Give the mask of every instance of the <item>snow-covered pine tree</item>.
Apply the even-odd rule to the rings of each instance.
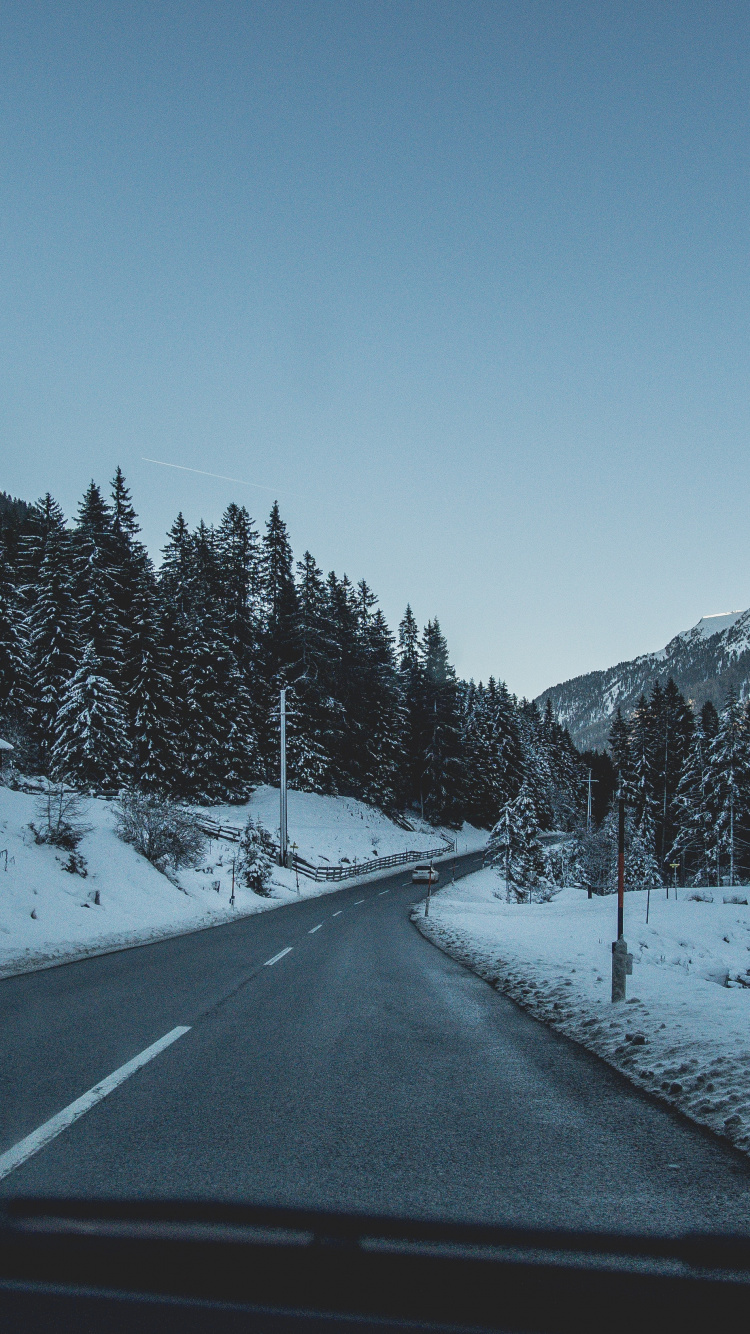
[[[288,763],[291,785],[307,791],[334,793],[336,788],[332,770],[341,726],[340,712],[332,695],[331,662],[335,647],[325,583],[322,574],[310,552],[306,552],[297,566],[298,629],[300,657],[293,685],[293,692],[288,698],[290,713],[288,732]]]
[[[11,573],[4,549],[0,545],[0,721],[6,728],[9,721],[17,720],[23,704],[26,675],[26,660],[21,605]]]
[[[222,615],[228,641],[233,651],[239,667],[245,676],[250,675],[260,636],[259,612],[260,586],[260,553],[258,535],[246,508],[232,503],[227,507],[216,535],[215,548],[219,578]]]
[[[44,555],[36,577],[35,595],[28,612],[25,629],[28,648],[26,706],[33,767],[48,775],[50,766],[50,752],[65,688],[74,674],[81,650],[71,583],[70,538],[61,525],[53,525],[45,536]]]
[[[663,882],[659,859],[656,854],[656,833],[651,804],[646,804],[642,811],[640,824],[636,824],[634,819],[630,816],[625,862],[625,883],[628,890],[661,885]]]
[[[449,660],[447,643],[436,618],[426,625],[422,640],[421,649],[424,678],[426,741],[423,760],[424,815],[434,824],[459,825],[464,794],[464,781],[461,733],[460,702],[455,671]]]
[[[265,629],[263,647],[267,680],[276,682],[286,678],[299,657],[298,627],[299,613],[296,587],[293,572],[293,559],[286,526],[281,517],[278,504],[274,502],[261,545],[261,585],[265,615]]]
[[[632,784],[632,777],[631,730],[623,718],[621,708],[617,707],[609,733],[608,746],[614,767],[620,780],[628,787]]]
[[[102,671],[93,642],[89,642],[84,653],[82,663],[66,686],[54,725],[55,738],[50,757],[50,767],[54,778],[67,781],[84,790],[112,791],[117,789],[127,776],[130,758],[126,718],[119,693]]]
[[[709,746],[700,717],[694,727],[692,738],[679,781],[675,801],[676,834],[668,860],[683,860],[694,884],[707,884],[716,870],[714,823],[711,814],[707,787]]]
[[[167,792],[175,786],[177,768],[175,722],[170,675],[167,669],[161,623],[161,610],[157,593],[150,579],[146,576],[134,591],[130,606],[129,625],[125,638],[123,662],[124,698],[130,736],[132,781],[140,789]]]
[[[82,498],[72,539],[74,596],[76,607],[78,632],[82,642],[93,645],[100,672],[119,688],[121,681],[122,627],[120,610],[123,600],[122,574],[116,558],[111,512],[103,499],[99,488],[93,480]]]
[[[162,551],[163,560],[159,572],[159,584],[164,606],[170,609],[173,619],[186,628],[193,612],[193,600],[194,540],[181,511],[169,531],[166,544]]]
[[[671,676],[663,690],[657,681],[654,686],[649,707],[651,727],[652,778],[654,802],[654,846],[663,868],[676,833],[676,818],[675,801],[680,778],[688,751],[694,723],[693,714]]]
[[[654,752],[653,715],[646,697],[642,693],[630,722],[630,782],[625,792],[633,805],[636,823],[640,823],[644,810],[649,809],[653,818],[654,800],[654,775],[655,771]]]
[[[257,742],[252,726],[250,703],[232,653],[216,625],[197,624],[192,642],[188,647],[184,682],[184,732],[182,736],[182,781],[184,793],[196,800],[213,801],[239,801],[247,798],[258,778]]]
[[[713,821],[717,866],[717,879],[720,879],[720,859],[723,853],[727,860],[730,886],[735,884],[739,845],[739,831],[747,822],[750,803],[750,746],[744,708],[731,688],[720,716],[718,732],[710,747],[707,776],[707,797]]]
[[[539,830],[533,798],[525,782],[515,799],[507,804],[492,832],[489,847],[489,856],[505,884],[508,901],[531,902],[536,897],[549,898],[549,886],[546,881],[544,859],[539,838]]]
[[[427,739],[426,706],[424,671],[420,653],[420,640],[419,627],[411,608],[408,604],[398,628],[398,670],[404,709],[402,748],[404,758],[399,789],[400,802],[406,807],[423,807],[423,757]]]
[[[48,535],[53,532],[58,538],[66,532],[63,510],[50,494],[46,493],[33,507],[19,537],[17,565],[15,573],[15,581],[24,605],[28,606],[34,601],[41,567],[45,554]]]
[[[402,761],[401,740],[404,728],[404,709],[395,656],[394,640],[382,611],[378,609],[361,623],[363,665],[361,705],[367,722],[362,731],[365,743],[363,799],[386,809],[394,809],[398,803],[399,777]]]
[[[111,542],[112,564],[116,583],[114,595],[121,635],[126,635],[130,627],[132,616],[132,603],[146,582],[154,582],[153,564],[138,536],[140,530],[131,495],[120,467],[118,465],[111,487]]]

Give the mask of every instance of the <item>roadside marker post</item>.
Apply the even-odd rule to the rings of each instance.
[[[427,897],[425,903],[425,917],[429,917],[429,910],[431,895],[431,891],[433,868],[432,862],[430,861],[428,881],[428,888]]]
[[[625,802],[621,787],[618,802],[618,888],[617,892],[618,902],[617,940],[612,945],[612,982],[611,999],[613,1003],[626,1001],[626,977],[632,974],[633,960],[627,949],[627,944],[624,938],[624,864],[625,842]]]

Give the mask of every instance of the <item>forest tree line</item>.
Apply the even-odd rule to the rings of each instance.
[[[643,694],[628,721],[617,710],[610,730],[609,748],[615,771],[621,778],[628,809],[630,879],[643,884],[669,882],[704,884],[734,883],[750,874],[750,703],[741,701],[731,689],[720,713],[709,700],[696,714],[671,678],[664,687],[657,681],[648,700]]]
[[[493,826],[504,807],[523,791],[540,829],[573,827],[583,807],[586,769],[570,738],[551,713],[514,697],[503,683],[459,681],[437,618],[420,629],[409,606],[394,636],[370,586],[330,572],[326,577],[308,551],[295,563],[286,526],[275,503],[261,535],[243,505],[229,504],[219,524],[190,528],[180,513],[171,528],[157,569],[140,539],[138,522],[126,481],[118,468],[108,497],[92,480],[71,523],[49,493],[34,506],[0,496],[0,723],[21,771],[63,779],[86,791],[116,791],[126,786],[195,802],[243,801],[258,784],[279,782],[279,689],[288,688],[288,764],[290,783],[303,790],[354,796],[390,811],[417,811],[436,824]]]

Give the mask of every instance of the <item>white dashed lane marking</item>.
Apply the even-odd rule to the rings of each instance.
[[[191,1029],[187,1026],[178,1026],[101,1081],[6,1152],[0,1156],[0,1179],[6,1177],[15,1169],[39,1151],[137,1071]]]
[[[355,901],[354,906],[357,906],[365,902],[364,898],[363,900]]]
[[[334,917],[341,914],[343,910],[338,910],[331,915]]]
[[[266,961],[264,966],[269,966],[273,965],[292,951],[293,947],[286,947],[270,959]]]
[[[309,930],[308,934],[312,934],[316,932],[321,929],[322,925],[322,923],[317,925],[313,928]]]

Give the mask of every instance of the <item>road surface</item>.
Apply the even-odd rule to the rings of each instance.
[[[410,906],[424,893],[402,872],[187,936],[0,981],[0,1194],[205,1197],[503,1223],[679,1232],[687,1228],[750,1230],[750,1163],[638,1091],[589,1053],[546,1029],[421,937],[410,920]],[[478,867],[480,854],[457,859],[457,875]]]

